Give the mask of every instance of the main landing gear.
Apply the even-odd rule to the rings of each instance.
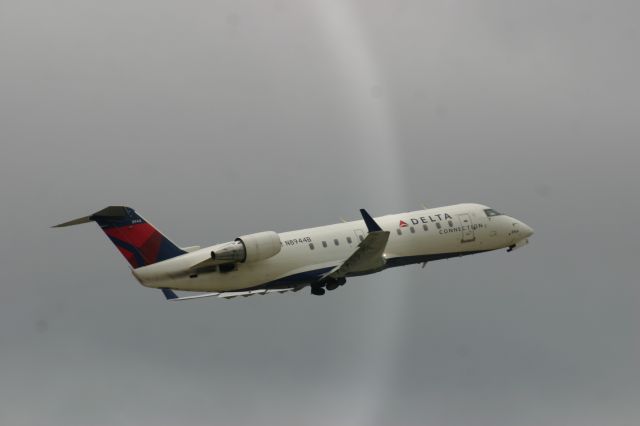
[[[340,286],[344,285],[346,282],[346,278],[340,278],[336,279],[330,279],[325,282],[326,284],[324,289],[321,284],[317,285],[311,285],[311,294],[320,296],[325,294],[325,287],[329,291],[334,290]]]
[[[315,295],[320,296],[325,294],[325,289],[321,287],[311,287],[311,294]]]

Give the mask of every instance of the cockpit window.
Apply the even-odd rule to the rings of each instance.
[[[502,215],[502,213],[500,213],[493,209],[485,209],[484,211],[488,218],[489,217],[490,217]]]

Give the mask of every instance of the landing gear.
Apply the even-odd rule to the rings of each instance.
[[[347,279],[343,278],[338,278],[340,279],[333,279],[329,282],[327,283],[326,288],[326,289],[330,291],[334,290],[338,287],[345,284]]]
[[[332,291],[336,289],[339,285],[336,281],[335,283],[330,283],[326,285],[326,289],[330,291]]]
[[[344,285],[346,283],[346,279],[344,278],[340,278],[336,279],[332,279],[328,280],[326,285],[326,289],[330,291],[334,290],[340,286]]]
[[[334,290],[338,287],[346,283],[346,278],[341,278],[335,279],[331,278],[323,282],[325,285],[326,290],[330,291]],[[325,290],[322,286],[322,284],[317,284],[312,286],[311,287],[311,294],[318,295],[325,295]]]

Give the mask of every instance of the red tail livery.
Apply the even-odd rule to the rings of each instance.
[[[178,247],[135,212],[132,208],[124,206],[110,206],[91,215],[58,225],[57,227],[68,226],[93,221],[97,222],[105,233],[131,265],[135,268],[152,264],[184,254],[183,250]]]

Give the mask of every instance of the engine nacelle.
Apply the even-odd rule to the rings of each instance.
[[[281,242],[278,234],[272,231],[263,232],[242,236],[231,242],[230,242],[211,252],[212,259],[217,263],[255,262],[269,258],[279,253],[281,249]]]
[[[237,238],[235,242],[241,242],[244,246],[246,253],[244,261],[247,262],[253,262],[263,260],[274,256],[280,252],[282,246],[280,238],[276,232],[270,231],[251,234]]]

